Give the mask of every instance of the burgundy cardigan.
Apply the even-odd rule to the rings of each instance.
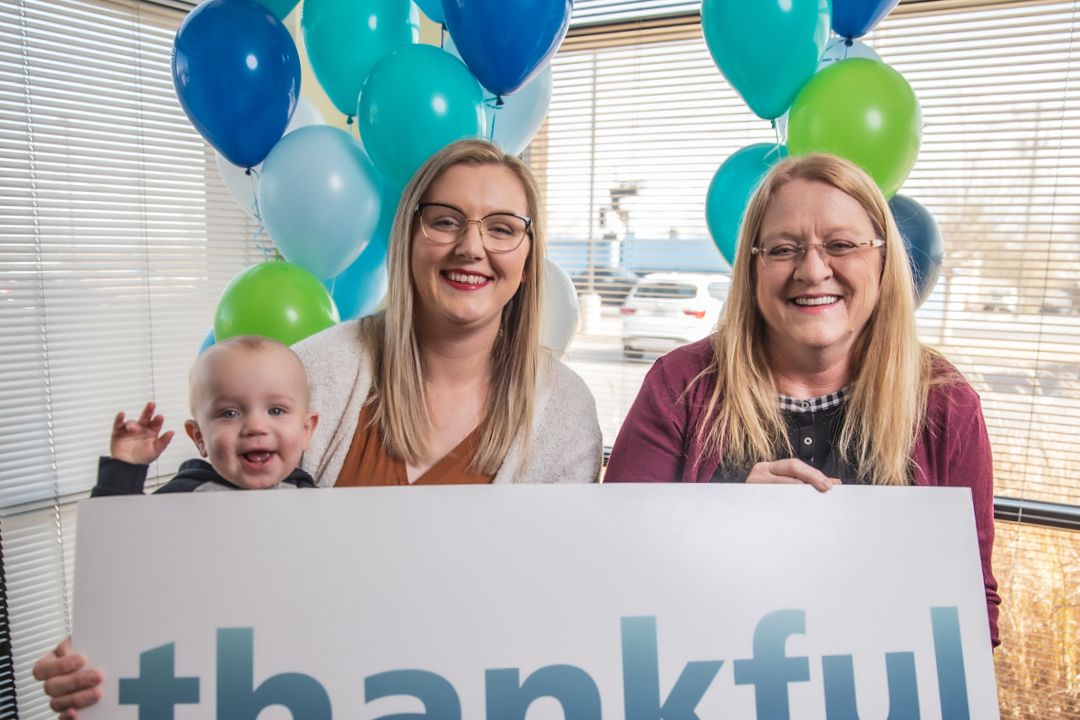
[[[719,464],[719,457],[703,457],[696,430],[704,420],[704,411],[716,380],[705,378],[683,395],[690,382],[709,364],[714,354],[708,338],[675,350],[659,359],[650,369],[616,439],[604,477],[604,482],[709,482]],[[918,434],[912,453],[916,485],[968,487],[972,492],[992,644],[1000,644],[997,621],[1000,598],[990,564],[994,536],[993,471],[990,444],[977,393],[949,363],[942,363],[936,372],[956,374],[957,382],[933,386],[929,392],[926,427]]]

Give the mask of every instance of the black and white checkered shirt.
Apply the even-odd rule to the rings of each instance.
[[[839,406],[845,402],[848,394],[848,388],[844,387],[834,393],[814,398],[806,399],[795,398],[782,394],[777,395],[781,411],[798,413],[817,412]]]

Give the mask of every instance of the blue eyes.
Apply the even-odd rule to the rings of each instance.
[[[218,416],[220,419],[231,420],[238,419],[241,415],[240,411],[234,408],[230,408],[219,411]],[[281,417],[288,414],[288,409],[281,406],[273,406],[267,410],[267,414],[273,417]]]

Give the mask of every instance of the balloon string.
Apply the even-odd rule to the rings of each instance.
[[[774,153],[778,154],[783,143],[779,126],[775,119],[771,119],[771,124],[775,134],[776,141],[775,146],[771,152],[770,150],[770,155]]]
[[[440,40],[439,47],[445,50],[446,28],[445,24],[440,24]]]
[[[494,143],[494,139],[496,122],[499,110],[503,104],[500,97],[488,98],[485,103],[487,107],[491,112],[491,121],[489,129],[488,138],[489,141]]]
[[[261,215],[261,211],[257,192],[253,192],[252,206],[254,219],[257,223],[257,227],[253,233],[251,242],[261,251],[264,262],[273,259],[279,259],[280,255],[272,244],[272,242],[260,241],[260,236],[266,236],[266,231],[265,224]],[[259,177],[258,171],[253,168],[248,168],[246,172],[258,181]],[[257,188],[258,182],[252,183]]]

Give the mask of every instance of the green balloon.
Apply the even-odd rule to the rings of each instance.
[[[396,49],[418,42],[418,26],[413,17],[416,12],[409,0],[305,0],[301,22],[306,51],[316,77],[337,109],[350,118],[355,115],[358,97],[366,79],[379,60]]]
[[[904,182],[916,160],[921,140],[921,111],[913,90],[901,74],[884,63],[862,58],[852,58],[828,66],[812,78],[794,101],[788,121],[788,149],[793,156],[816,152],[828,152],[848,159],[867,171],[887,197],[892,197]]]
[[[284,20],[297,5],[300,0],[257,0],[268,9],[280,20]]]
[[[232,279],[220,297],[214,320],[214,336],[218,341],[240,335],[256,335],[272,338],[289,345],[336,324],[339,320],[338,311],[326,289],[317,278],[298,266],[282,261],[269,261],[243,270]]]
[[[718,68],[755,114],[765,119],[775,119],[786,111],[802,87],[813,75],[828,38],[831,12],[830,0],[703,0],[701,7],[701,23],[706,44]]]
[[[359,103],[358,120],[361,139],[371,159],[387,180],[401,189],[429,157],[447,144],[463,138],[483,137],[486,127],[482,90],[477,81],[461,61],[442,49],[427,45],[410,45],[396,51],[379,62],[365,84]]]

